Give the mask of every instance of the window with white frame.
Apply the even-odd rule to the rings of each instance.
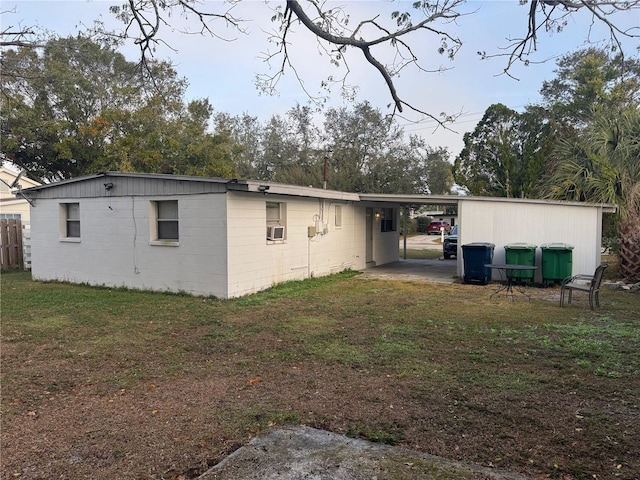
[[[176,242],[179,240],[179,225],[178,200],[167,200],[165,201],[156,201],[152,202],[152,231],[151,240]]]
[[[335,208],[335,227],[337,228],[341,228],[342,226],[342,205],[336,205]]]
[[[268,241],[284,241],[286,238],[286,203],[278,202],[266,202],[266,235]]]
[[[396,223],[395,218],[396,216],[394,208],[383,208],[381,214],[381,232],[390,232],[396,230]]]
[[[79,239],[81,231],[80,226],[80,207],[79,203],[62,203],[60,206],[60,238]]]

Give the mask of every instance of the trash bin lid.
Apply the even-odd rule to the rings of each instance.
[[[537,247],[537,245],[527,243],[523,242],[517,242],[513,243],[507,244],[503,247],[506,249],[518,249],[535,250]]]
[[[563,243],[550,243],[541,245],[542,250],[543,249],[548,249],[567,250],[571,250],[575,247],[574,246],[569,244]]]
[[[491,243],[481,242],[475,242],[471,243],[462,245],[463,247],[486,248],[491,247],[489,248],[494,248],[496,244]]]

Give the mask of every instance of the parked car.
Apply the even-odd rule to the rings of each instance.
[[[445,234],[449,233],[451,229],[451,225],[447,222],[443,221],[432,221],[427,227],[427,235],[436,234],[441,234],[441,228],[445,229],[444,230]]]
[[[457,257],[457,243],[458,225],[455,225],[448,236],[446,236],[443,242],[443,257],[448,260],[452,255]]]

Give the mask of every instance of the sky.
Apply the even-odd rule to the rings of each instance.
[[[540,36],[537,49],[529,66],[517,64],[509,71],[512,77],[502,74],[506,64],[505,56],[482,61],[476,52],[501,53],[510,38],[519,38],[526,32],[528,5],[521,6],[517,0],[468,1],[463,9],[470,14],[457,19],[456,25],[441,26],[462,39],[463,45],[453,61],[435,52],[438,43],[435,37],[415,37],[412,47],[426,69],[447,69],[439,73],[420,72],[415,69],[404,69],[395,85],[402,99],[436,116],[442,113],[459,115],[458,120],[446,130],[410,111],[397,119],[407,134],[420,135],[431,147],[448,147],[453,160],[463,147],[463,134],[474,129],[487,107],[496,102],[521,112],[526,105],[541,101],[539,92],[544,81],[555,78],[556,60],[563,55],[587,46],[589,41],[599,46],[607,46],[608,32],[592,22],[586,11],[575,14],[561,33],[551,32]],[[233,10],[235,16],[243,19],[244,35],[227,29],[220,23],[213,25],[223,38],[214,38],[195,33],[187,35],[178,31],[187,29],[197,33],[198,21],[173,16],[170,25],[162,25],[160,37],[172,48],[160,45],[154,58],[173,61],[179,77],[185,77],[189,84],[185,99],[208,98],[216,111],[237,115],[246,113],[264,122],[275,114],[283,115],[298,103],[304,105],[309,100],[304,90],[317,92],[321,81],[329,74],[340,76],[340,71],[329,63],[327,57],[319,55],[316,40],[301,26],[295,27],[289,39],[292,61],[304,84],[304,89],[289,69],[278,85],[278,95],[265,95],[255,87],[255,74],[274,74],[263,54],[274,47],[267,39],[276,27],[270,20],[274,8],[285,3],[280,1],[242,0]],[[109,11],[109,5],[124,3],[105,0],[34,1],[30,0],[2,0],[2,29],[35,26],[52,31],[61,36],[73,35],[101,19],[108,28],[122,28]],[[349,83],[358,86],[357,101],[368,101],[384,114],[391,113],[391,96],[381,76],[361,58],[359,51],[351,49],[344,54],[349,64]],[[351,24],[379,13],[385,19],[394,10],[411,10],[411,1],[390,1],[346,0],[326,4],[342,7],[351,14]],[[629,29],[640,25],[640,11],[617,14],[616,22]],[[131,41],[119,49],[131,62],[139,59],[139,49]],[[335,89],[326,105],[337,107],[348,105]],[[221,11],[230,5],[219,1],[205,1],[203,7]],[[638,39],[625,41],[626,52],[637,55]],[[383,51],[382,59],[391,60]]]

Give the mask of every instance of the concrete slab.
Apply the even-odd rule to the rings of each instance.
[[[369,442],[303,426],[272,431],[261,437],[255,438],[198,478],[198,480],[379,480],[387,479],[437,480],[478,480],[482,479],[503,480],[529,480],[529,477],[449,460],[405,449]]]
[[[374,278],[396,280],[433,282],[442,283],[453,283],[459,280],[457,276],[457,263],[456,259],[442,260],[444,259],[428,260],[403,259],[396,262],[370,268],[368,268],[361,273],[364,278]]]

